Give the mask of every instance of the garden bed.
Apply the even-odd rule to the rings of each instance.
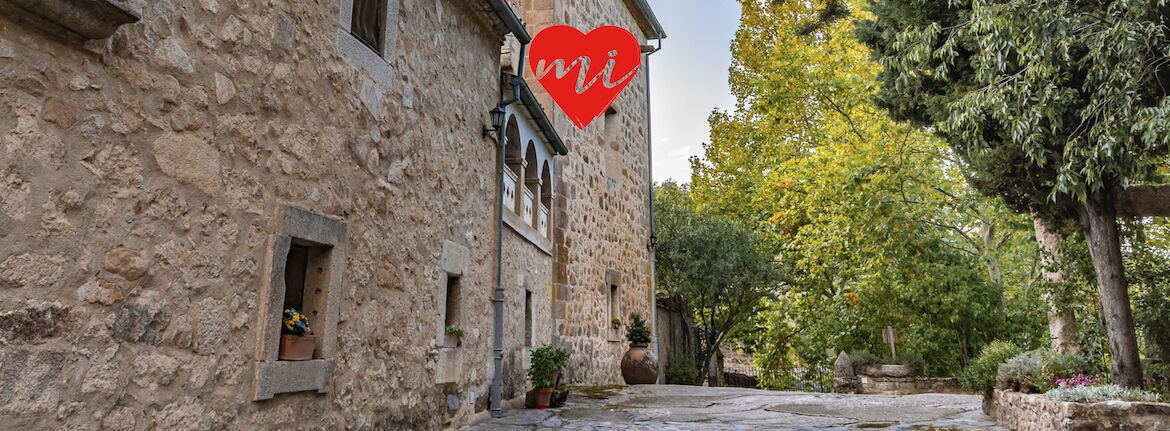
[[[1139,430],[1157,431],[1170,429],[1170,404],[1153,402],[1107,401],[1091,403],[1056,402],[1043,394],[1028,394],[1010,391],[995,390],[988,414],[994,417],[999,425],[1018,431],[1045,431],[1049,430],[1072,431],[1083,431],[1104,429]]]

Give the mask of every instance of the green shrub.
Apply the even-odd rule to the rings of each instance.
[[[1044,380],[1044,369],[1045,365],[1042,350],[1031,350],[1023,353],[1009,359],[999,366],[996,382],[997,389],[1010,390],[1027,393],[1033,393],[1038,392],[1038,383]]]
[[[646,324],[646,321],[638,314],[635,313],[630,315],[631,322],[627,327],[627,339],[632,343],[651,343],[651,333]]]
[[[1093,369],[1087,360],[1048,349],[1039,349],[1026,352],[1010,359],[1000,366],[996,380],[998,388],[1030,393],[1045,392],[1054,387],[1054,380],[1060,378],[1067,378],[1083,374],[1092,374]]]
[[[665,381],[667,384],[698,385],[698,370],[694,361],[690,358],[684,355],[675,355],[673,354],[668,356],[665,368]]]
[[[1083,358],[1054,351],[1046,351],[1044,354],[1045,363],[1044,368],[1044,373],[1046,377],[1045,384],[1050,386],[1043,389],[1052,389],[1053,380],[1059,378],[1063,379],[1079,375],[1089,375],[1094,374],[1094,370],[1089,361]]]
[[[1022,349],[1009,341],[996,340],[985,346],[976,357],[960,375],[959,382],[965,388],[984,394],[990,393],[995,387],[1000,364],[1021,353]]]
[[[921,373],[923,371],[925,364],[923,357],[919,354],[914,352],[906,352],[899,356],[894,362],[899,365],[907,366],[917,373]]]
[[[856,369],[863,366],[868,366],[880,364],[882,361],[875,355],[866,350],[856,350],[848,353],[851,365]]]
[[[1159,395],[1133,388],[1125,388],[1114,385],[1107,385],[1103,386],[1087,386],[1049,390],[1046,394],[1052,400],[1058,402],[1073,402],[1088,403],[1113,400],[1128,401],[1141,401],[1156,402],[1160,400]]]
[[[565,350],[556,347],[551,344],[546,344],[536,349],[531,352],[531,364],[528,375],[535,388],[545,388],[552,387],[554,383],[551,378],[554,372],[558,371],[565,366],[569,357],[569,353]]]

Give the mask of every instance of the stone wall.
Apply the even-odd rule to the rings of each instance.
[[[1152,431],[1170,429],[1170,404],[1159,403],[1112,401],[1088,404],[1065,402],[1054,402],[1044,394],[1026,394],[1008,391],[995,390],[991,414],[1000,425],[1019,431],[1083,431],[1107,429],[1116,429]]]
[[[538,347],[552,342],[553,328],[551,316],[552,292],[552,257],[509,227],[505,227],[503,283],[506,297],[504,343],[505,347],[503,383],[503,399],[508,400],[524,396],[526,391],[531,388],[527,373],[531,348],[525,346],[525,293],[530,292],[532,296],[533,318],[531,347]],[[491,367],[491,359],[486,363]]]
[[[874,377],[859,375],[862,394],[909,394],[932,393],[967,393],[958,383],[957,379],[951,378],[907,377]]]
[[[557,158],[554,227],[554,341],[570,350],[571,356],[566,378],[572,382],[582,384],[621,384],[620,358],[629,347],[624,338],[625,328],[611,329],[608,300],[610,279],[617,273],[621,321],[628,323],[630,313],[639,313],[653,326],[653,291],[650,285],[649,220],[649,177],[646,141],[646,103],[648,92],[644,68],[639,71],[612,106],[615,113],[598,118],[584,130],[577,129],[538,84],[527,66],[524,74],[570,151],[567,156]],[[628,29],[645,43],[634,17],[621,0],[576,1],[564,0],[524,1],[523,16],[532,35],[551,25],[570,25],[585,31],[604,25],[615,25]]]
[[[480,133],[499,97],[499,36],[465,0],[400,0],[389,76],[375,76],[343,57],[337,45],[339,3],[271,0],[127,1],[141,11],[142,21],[121,27],[111,39],[86,42],[8,9],[0,17],[0,201],[0,420],[5,428],[56,429],[254,429],[266,428],[347,429],[435,428],[468,422],[475,411],[486,408],[496,241],[497,147]],[[335,349],[323,390],[275,395],[272,400],[254,401],[266,287],[282,203],[344,221],[346,228],[344,271],[332,317],[336,322]],[[464,337],[453,383],[437,384],[440,358],[442,296],[448,275],[441,263],[445,240],[468,248],[461,284]],[[550,284],[548,272],[511,270],[508,315],[516,312],[518,286]],[[508,361],[509,388],[520,388],[521,362],[514,356]],[[508,345],[519,346],[516,325],[508,326]],[[536,255],[533,265],[551,268],[550,258]],[[534,257],[511,247],[517,261]],[[553,327],[546,313],[537,328]]]

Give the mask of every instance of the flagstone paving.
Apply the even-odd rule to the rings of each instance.
[[[614,430],[854,430],[874,429],[897,430],[943,430],[1006,431],[981,412],[981,397],[972,395],[936,394],[902,395],[852,395],[770,391],[740,388],[716,388],[669,385],[641,385],[617,389],[607,396],[574,391],[563,408],[539,410],[516,409],[506,410],[504,416],[470,426],[465,430],[533,430],[540,429],[593,431]]]

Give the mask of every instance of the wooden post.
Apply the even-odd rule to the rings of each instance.
[[[883,342],[890,344],[891,350],[891,359],[897,359],[895,344],[898,338],[898,334],[896,330],[889,326],[883,330]]]

